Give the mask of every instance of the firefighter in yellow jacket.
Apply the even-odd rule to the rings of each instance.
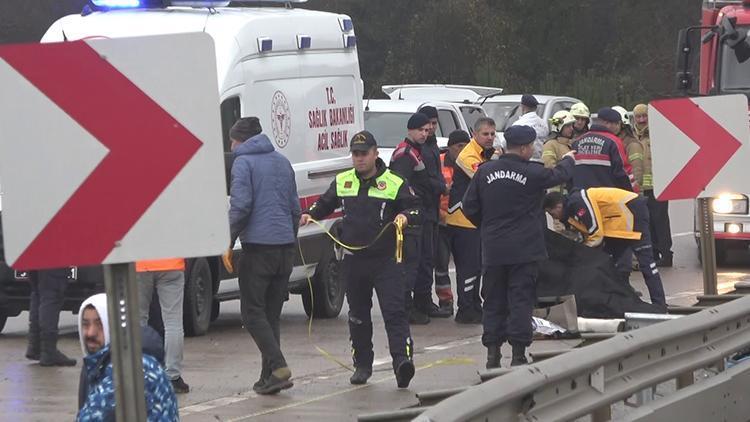
[[[666,307],[665,297],[662,282],[653,255],[649,226],[649,215],[645,199],[632,192],[616,188],[591,188],[572,192],[563,207],[554,207],[546,201],[546,211],[555,218],[566,223],[583,234],[586,246],[597,247],[603,244],[604,250],[612,256],[617,270],[625,281],[629,280],[632,259],[631,248],[635,254],[647,286],[652,303]]]

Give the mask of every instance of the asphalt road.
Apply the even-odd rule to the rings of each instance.
[[[415,392],[462,386],[479,382],[478,371],[484,368],[485,350],[480,344],[481,327],[456,325],[452,320],[435,320],[429,325],[412,327],[416,347],[415,360],[419,371],[408,390],[397,390],[392,374],[382,321],[376,305],[373,312],[375,327],[376,372],[367,386],[352,387],[347,380],[351,372],[335,361],[350,364],[346,308],[336,320],[314,320],[310,331],[300,298],[294,295],[285,306],[282,319],[282,346],[293,372],[295,387],[275,397],[258,397],[250,390],[260,371],[259,354],[250,336],[241,325],[238,301],[222,303],[220,317],[205,337],[185,339],[184,378],[193,390],[188,394],[179,396],[182,421],[293,420],[354,420],[358,414],[399,409],[416,404]],[[27,314],[10,319],[0,339],[0,419],[11,421],[73,420],[77,407],[77,390],[80,362],[76,368],[43,368],[24,359]],[[671,304],[690,305],[702,290],[702,274],[692,233],[692,202],[683,201],[673,203],[670,211],[675,245],[675,267],[662,272],[667,297]],[[730,256],[729,266],[718,269],[720,291],[731,290],[733,283],[750,277],[750,259],[745,252]],[[61,316],[62,336],[59,347],[70,356],[81,357],[73,314],[65,313]],[[575,346],[572,341],[562,344],[556,341],[536,341],[531,350],[553,349]],[[647,297],[647,291],[639,274],[634,274],[631,283]]]

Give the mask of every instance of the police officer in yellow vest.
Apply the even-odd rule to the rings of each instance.
[[[591,188],[572,192],[563,208],[548,208],[547,211],[555,218],[568,224],[583,234],[586,246],[597,247],[603,243],[605,251],[612,256],[616,268],[622,275],[624,281],[628,281],[631,269],[631,259],[630,248],[632,248],[636,256],[653,304],[660,305],[666,310],[665,296],[661,279],[653,255],[649,227],[649,215],[645,199],[633,192],[616,188]]]
[[[379,158],[376,141],[370,132],[363,131],[354,135],[350,144],[354,168],[338,174],[327,191],[301,216],[300,227],[308,224],[310,218],[323,219],[340,207],[343,211],[340,240],[350,246],[372,245],[363,250],[347,251],[343,264],[343,275],[347,281],[347,299],[349,306],[349,324],[355,372],[350,379],[351,384],[365,384],[372,374],[373,355],[371,310],[373,287],[377,295],[384,321],[398,387],[407,388],[416,371],[412,360],[413,346],[405,305],[406,287],[403,265],[396,262],[396,233],[393,224],[416,226],[421,223],[420,203],[406,180],[387,169],[384,162]]]

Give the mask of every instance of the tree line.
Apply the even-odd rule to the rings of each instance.
[[[637,103],[674,95],[677,33],[680,28],[698,24],[702,0],[578,0],[572,1],[522,0],[311,0],[299,7],[343,13],[352,17],[358,39],[358,49],[366,97],[383,97],[379,87],[384,84],[419,83],[444,83],[498,86],[510,93],[528,92],[572,96],[583,99],[593,109],[606,105],[618,104],[630,108]],[[79,13],[86,0],[3,0],[0,4],[0,43],[37,41],[53,21],[67,13]]]

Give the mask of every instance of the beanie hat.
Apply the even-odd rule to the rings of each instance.
[[[261,133],[262,129],[258,117],[245,117],[237,121],[232,127],[229,132],[230,138],[239,142],[243,142]]]
[[[437,109],[433,106],[426,105],[428,106],[426,106],[421,107],[418,111],[418,112],[423,114],[427,116],[429,119],[438,118],[438,113]]]
[[[429,123],[429,119],[428,116],[422,113],[415,113],[408,119],[407,127],[409,130],[421,128]]]
[[[470,143],[470,135],[466,131],[458,129],[454,131],[449,134],[447,146],[451,146],[460,143]]]

